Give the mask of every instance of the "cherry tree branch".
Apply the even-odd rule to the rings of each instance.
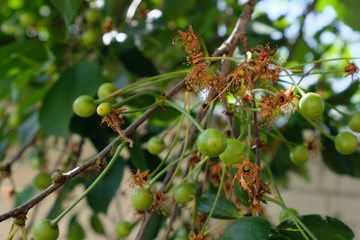
[[[89,167],[95,164],[97,160],[101,160],[107,156],[111,151],[114,145],[115,144],[122,139],[121,136],[119,136],[115,139],[101,151],[83,164],[63,174],[62,180],[54,183],[42,192],[36,196],[19,206],[1,215],[0,216],[0,222],[1,222],[11,217],[20,218],[25,218],[25,217],[29,210],[67,182],[79,174],[84,171]],[[146,111],[123,131],[124,135],[127,137],[131,136],[142,123],[149,118],[152,113],[157,110],[158,106],[150,109]],[[167,100],[171,98],[178,92],[184,89],[185,85],[185,79],[183,79],[168,91],[164,96]]]
[[[246,33],[247,26],[250,20],[256,4],[258,0],[251,0],[248,1],[239,17],[233,30],[229,37],[225,40],[219,48],[215,50],[212,56],[232,56],[235,49],[239,41],[242,45],[245,53],[251,50],[248,41]],[[230,61],[226,60],[222,60],[220,66],[218,70],[219,77],[225,77],[230,71],[231,66]],[[233,114],[228,111],[228,106],[227,106],[225,97],[221,96],[222,101],[223,101],[229,129],[231,129],[233,124],[232,122]],[[236,130],[234,135],[236,138],[238,134]]]
[[[250,50],[250,48],[246,34],[247,25],[251,18],[251,16],[254,10],[254,8],[258,0],[249,0],[246,4],[241,14],[238,19],[234,28],[234,29],[230,35],[223,43],[218,49],[216,49],[212,56],[224,56],[222,55],[232,56],[233,53],[236,47],[238,42],[240,41],[244,49],[244,53]]]

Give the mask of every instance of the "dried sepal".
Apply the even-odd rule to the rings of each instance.
[[[275,56],[277,51],[277,48],[271,48],[269,43],[268,42],[265,46],[261,45],[259,45],[255,48],[251,50],[252,54],[255,58],[253,59],[256,61],[265,63],[269,64],[274,64],[278,65],[278,62]]]
[[[344,69],[344,72],[347,73],[345,76],[346,77],[350,75],[352,76],[353,79],[353,76],[359,72],[359,69],[355,63],[351,62],[350,62],[347,60],[346,60],[348,64]]]
[[[201,233],[197,234],[193,231],[191,231],[192,236],[189,236],[189,240],[209,240],[213,239],[212,237],[208,236],[207,237],[203,234],[205,233]]]
[[[191,24],[186,32],[183,32],[179,30],[178,31],[179,35],[174,38],[173,40],[173,44],[174,44],[180,39],[182,40],[182,44],[185,48],[185,50],[188,54],[190,56],[195,56],[200,50],[200,45],[199,43],[200,37],[195,34],[193,30]]]
[[[253,79],[254,83],[257,79],[261,80],[260,86],[264,84],[266,80],[268,80],[276,84],[279,78],[279,75],[282,70],[272,65],[270,65],[265,62],[258,61],[256,62],[255,63],[254,70],[255,74]]]
[[[164,191],[157,191],[159,192],[153,191],[154,199],[152,206],[152,209],[160,213],[165,216],[168,216],[171,212],[171,203],[169,199]]]
[[[262,183],[260,175],[260,170],[261,170],[259,166],[253,163],[244,157],[243,158],[243,164],[236,164],[232,166],[238,169],[233,180],[233,186],[237,180],[241,183],[240,187],[247,191],[252,202],[251,204],[251,208],[256,211],[263,216],[264,212],[260,204],[262,195],[266,192],[268,192],[266,185]]]
[[[207,65],[205,64],[199,64],[197,65],[193,65],[191,69],[186,78],[186,84],[188,89],[196,93],[205,87],[209,86],[209,82],[213,77],[209,74],[207,72]]]
[[[213,187],[218,187],[220,184],[221,174],[222,170],[221,172],[223,166],[222,162],[219,162],[215,164],[213,162],[209,167],[209,178],[210,182],[215,186]]]
[[[215,91],[219,93],[223,91],[226,88],[227,84],[227,78],[225,77],[214,76],[210,81],[209,79],[210,92],[213,91]]]
[[[118,108],[116,109],[112,109],[112,112],[104,117],[102,119],[101,124],[105,122],[106,122],[108,126],[119,134],[124,140],[125,141],[129,142],[130,146],[131,148],[133,144],[133,143],[131,139],[127,138],[122,132],[121,129],[121,125],[123,125],[125,123],[123,119],[119,116],[120,113],[126,110],[126,108]]]
[[[150,184],[147,180],[147,176],[149,172],[149,169],[146,170],[142,172],[140,172],[140,169],[137,169],[136,173],[131,177],[131,182],[129,183],[131,187],[137,186],[142,187],[146,186],[144,185],[150,186]]]
[[[253,82],[252,78],[251,73],[249,70],[249,65],[244,62],[240,64],[239,64],[235,70],[229,74],[228,73],[228,77],[232,77],[233,78],[232,83],[232,89],[237,90],[235,89],[239,89],[242,86],[246,85],[247,86],[251,86],[252,89]]]
[[[261,113],[259,117],[260,119],[266,117],[266,123],[267,125],[271,125],[274,123],[274,119],[275,105],[274,100],[271,96],[269,97],[261,96],[261,97],[263,101],[261,102],[259,102],[259,104],[261,108]]]
[[[261,96],[261,97],[263,101],[258,103],[260,104],[261,109],[261,113],[259,117],[259,118],[263,118],[266,117],[267,119],[266,124],[268,125],[272,125],[283,111],[284,113],[289,114],[293,114],[297,109],[297,105],[295,100],[299,97],[298,95],[294,95],[295,86],[291,86],[287,91],[281,90],[273,95],[267,96],[269,97]]]

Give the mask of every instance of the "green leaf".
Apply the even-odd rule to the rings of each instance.
[[[85,0],[53,0],[51,1],[54,5],[61,13],[64,19],[66,26],[70,26],[69,25],[72,21],[74,17],[78,12],[79,11],[81,6],[84,1]]]
[[[34,112],[27,120],[22,123],[18,129],[18,133],[20,142],[24,145],[28,144],[32,141],[39,130],[38,117],[38,112]]]
[[[359,81],[353,81],[349,86],[348,88],[347,88],[343,91],[337,94],[332,95],[328,98],[325,100],[329,103],[333,105],[337,105],[342,104],[347,105],[345,104],[350,104],[350,100],[355,93],[356,93],[359,88]]]
[[[96,212],[101,212],[106,213],[109,205],[119,187],[122,180],[124,167],[125,166],[125,162],[123,158],[119,157],[112,167],[109,171],[87,196],[88,203],[92,209]],[[93,176],[85,182],[85,187],[89,187],[97,177],[98,175],[93,174]]]
[[[30,94],[26,95],[22,98],[18,108],[20,113],[24,111],[31,106],[32,106],[43,99],[51,87],[53,85],[50,83],[43,86],[43,87],[32,90]]]
[[[133,73],[140,77],[146,77],[158,75],[158,72],[154,64],[149,58],[145,57],[141,51],[138,48],[134,47],[128,48],[124,48],[120,47],[121,50],[119,52],[119,58],[127,69],[128,70]]]
[[[39,118],[41,127],[47,134],[66,137],[69,133],[69,125],[71,118],[73,115],[72,105],[74,100],[81,95],[87,95],[94,96],[98,87],[101,83],[102,76],[100,67],[94,63],[84,61],[82,62],[78,62],[62,74],[59,79],[48,92],[44,99],[43,104],[40,110],[40,114]]]
[[[82,118],[74,114],[70,122],[70,130],[71,132],[80,134],[83,138],[89,138],[97,150],[100,151],[108,145],[110,139],[114,137],[117,134],[109,127],[108,127],[106,123],[100,125],[101,121],[101,117],[96,114],[88,118]],[[88,130],[91,129],[91,131]]]
[[[269,235],[271,230],[271,226],[269,222],[265,219],[261,217],[244,217],[231,223],[225,230],[221,238],[217,238],[223,240],[265,240],[269,239]]]
[[[14,43],[3,45],[0,49],[0,59],[3,59],[0,63],[0,73],[1,71],[0,80],[1,80],[10,76],[16,76],[15,72],[16,73],[22,73],[21,70],[26,69],[30,67],[38,67],[38,64],[46,60],[46,54],[44,44],[44,42],[39,40],[25,40],[27,41],[22,41],[18,43]]]
[[[141,139],[135,134],[132,138],[133,142],[133,146],[132,148],[128,147],[130,154],[130,163],[132,167],[136,169],[141,169],[139,170],[144,171],[148,169],[150,170],[150,172],[156,168],[160,163],[161,161],[159,157],[150,153],[146,150],[141,147],[143,143]]]
[[[91,215],[90,222],[91,226],[93,230],[97,233],[101,234],[105,234],[104,228],[102,223],[100,219],[96,213],[94,213]]]
[[[167,107],[165,111],[163,108],[159,108],[149,117],[149,121],[153,124],[159,126],[167,126],[177,118],[181,116],[181,113],[175,109],[170,107]]]
[[[239,212],[236,206],[229,200],[222,196],[219,196],[218,201],[214,210],[212,217],[220,219],[234,219],[238,218],[242,216]],[[205,215],[208,216],[214,204],[216,196],[215,194],[203,194],[199,199],[197,203],[197,207],[200,212]]]
[[[344,240],[350,240],[354,238],[354,234],[352,230],[346,225],[338,219],[323,215],[318,215],[312,214],[314,215],[308,215],[300,216],[299,218],[314,235],[315,235],[318,240],[327,240],[331,239]],[[277,232],[290,238],[291,239],[303,239],[303,237],[294,223],[291,219],[289,219],[279,224],[276,228]]]
[[[39,190],[33,186],[32,182],[26,186],[21,192],[17,193],[16,192],[16,197],[15,206],[18,206],[24,203],[29,200],[39,192]]]
[[[77,216],[75,214],[71,219],[69,223],[69,225],[67,237],[68,240],[81,240],[85,238],[85,232],[83,228],[77,220]]]

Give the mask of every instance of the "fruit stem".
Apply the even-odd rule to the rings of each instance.
[[[341,111],[331,104],[325,101],[325,105],[328,107],[333,109],[339,113],[349,121],[351,120],[351,115],[349,114],[347,114]]]
[[[127,141],[123,141],[117,148],[113,156],[106,167],[101,173],[89,187],[66,209],[54,219],[50,221],[50,225],[54,226],[57,225],[60,220],[86,196],[88,195],[91,190],[95,187],[106,174],[117,160],[119,155],[122,150],[126,145]]]
[[[141,108],[134,110],[126,111],[120,113],[122,114],[130,114],[138,112],[142,112],[148,109],[152,108],[159,105],[157,104],[159,103],[154,103],[146,107]]]
[[[179,126],[176,134],[174,138],[167,154],[160,164],[157,167],[152,173],[148,175],[149,180],[150,179],[159,171],[160,171],[161,167],[164,165],[173,149],[176,143],[180,133],[182,127],[184,116],[182,114]]]
[[[22,234],[23,240],[27,240],[27,237],[26,228],[23,226],[20,227]]]
[[[180,159],[178,165],[176,166],[175,173],[179,170],[183,160],[185,157],[186,145],[187,147],[189,139],[190,123],[190,119],[188,119],[186,129],[186,134],[184,142],[184,147],[181,153]],[[166,186],[165,189],[165,191],[169,189],[173,181],[176,176],[176,174],[173,174]],[[184,107],[188,104],[189,107],[188,91],[186,94],[186,95]]]
[[[204,164],[209,158],[210,157],[206,156],[189,172],[178,184],[179,185],[185,182],[186,182],[186,180]],[[168,193],[170,193],[176,189],[174,188],[173,188],[169,190]]]
[[[299,92],[301,96],[305,95],[305,93],[296,82],[292,77],[290,73],[286,70],[285,71],[286,75],[290,78],[293,84]]]
[[[205,230],[204,235],[206,235],[219,227],[224,224],[227,224],[233,221],[234,220],[222,220],[221,222],[220,220],[218,224],[217,222],[217,224],[206,231]]]
[[[8,236],[6,240],[11,240],[17,231],[19,227],[19,225],[13,224],[11,230],[11,231]]]
[[[155,83],[161,82],[166,80],[174,78],[179,76],[183,76],[183,75],[188,73],[190,69],[185,69],[181,70],[162,74],[147,78],[140,80],[128,85],[122,89],[122,93],[127,93],[140,88],[141,87],[152,85]]]
[[[274,126],[273,125],[273,130],[275,131],[277,135],[276,135],[269,133],[268,134],[273,137],[276,138],[281,139],[285,144],[289,150],[290,152],[292,148],[290,144],[295,145],[297,144],[289,142],[279,130],[279,129]]]
[[[203,132],[204,130],[200,124],[185,110],[176,104],[171,101],[165,99],[163,102],[163,105],[168,106],[174,108],[185,115],[188,118],[192,121],[194,125],[198,128],[200,132]]]
[[[128,97],[117,103],[113,104],[113,108],[118,108],[125,104],[126,103],[130,101],[139,97],[148,95],[153,96],[156,100],[160,98],[160,96],[154,92],[152,91],[144,91],[137,93]]]
[[[212,216],[215,209],[221,192],[223,185],[225,177],[226,166],[224,163],[222,167],[222,171],[221,180],[218,189],[213,205],[209,214],[207,217],[206,221],[203,226],[201,232],[204,233],[207,226]]]
[[[262,196],[262,198],[263,200],[272,202],[278,205],[287,211],[290,216],[294,222],[296,226],[300,225],[302,227],[300,228],[298,227],[301,233],[305,239],[309,240],[309,239],[304,232],[304,231],[310,236],[312,240],[319,240],[314,235],[299,218],[282,203],[276,200],[266,196]]]
[[[168,165],[152,178],[151,179],[149,182],[151,186],[161,175],[162,175],[168,171],[169,169],[180,161],[181,157],[173,161]],[[184,155],[184,158],[189,156],[198,150],[196,149],[194,149]]]
[[[325,132],[321,127],[312,120],[302,114],[300,110],[297,111],[303,116],[301,117],[303,117],[312,125],[316,128],[326,137],[333,141],[335,141],[335,137],[330,134]]]
[[[246,93],[248,93],[263,92],[271,94],[275,96],[277,96],[276,93],[275,93],[272,91],[267,89],[261,88],[257,88],[252,90],[251,90]]]
[[[296,68],[301,67],[308,64],[313,63],[320,63],[330,61],[348,60],[353,59],[360,59],[359,57],[351,58],[347,57],[343,57],[341,58],[336,58],[322,59],[311,61],[306,62],[292,67],[292,68]]]

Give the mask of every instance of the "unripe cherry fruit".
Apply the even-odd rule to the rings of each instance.
[[[225,136],[220,130],[214,128],[210,128],[205,130],[204,130],[199,136],[197,140],[197,145],[198,149],[203,155],[211,157],[216,157],[220,155],[221,153],[225,151],[227,144],[227,140]]]
[[[163,139],[162,139],[158,136],[152,136],[147,143],[147,150],[152,154],[156,155],[163,151],[165,147],[165,143],[164,143]]]
[[[236,139],[229,138],[228,140],[227,138],[227,146],[224,152],[219,155],[220,160],[224,162],[226,164],[230,166],[234,165],[235,164],[241,164],[243,161],[242,156],[243,158],[244,148],[243,143],[240,141]]]
[[[50,224],[50,220],[48,219],[43,219],[36,223],[32,230],[32,233],[34,240],[55,240],[58,238],[59,234],[59,229],[57,225],[53,226]]]
[[[194,198],[196,193],[195,186],[192,184],[187,183],[183,183],[176,187],[174,194],[174,198],[178,203],[182,204],[186,203],[190,201]]]
[[[98,115],[102,116],[103,117],[104,117],[111,113],[112,111],[112,107],[111,103],[105,102],[100,104],[99,104],[96,110]]]
[[[307,162],[308,158],[309,160],[309,155],[308,150],[305,146],[301,145],[298,145],[297,147],[290,152],[290,157],[291,161],[297,165],[302,165]]]
[[[95,100],[90,96],[86,95],[82,95],[75,99],[75,100],[73,103],[73,110],[75,114],[81,117],[85,117],[84,118],[92,116],[95,113],[96,109]]]
[[[86,10],[85,15],[85,19],[90,23],[94,23],[100,19],[101,14],[99,10],[100,9],[94,8],[90,8]]]
[[[105,98],[106,97],[117,90],[116,86],[112,83],[106,82],[108,83],[103,83],[98,89],[97,94],[99,99]],[[115,99],[115,97],[113,97],[109,99],[108,98],[107,102],[113,102]]]
[[[323,115],[324,109],[324,101],[322,97],[319,94],[310,92],[301,97],[300,101],[299,102],[299,108],[302,114],[306,117],[312,119],[317,119]]]
[[[349,126],[352,131],[356,132],[360,132],[360,112],[355,112],[352,116],[349,122]]]
[[[357,137],[353,134],[349,132],[340,132],[335,138],[335,147],[338,152],[344,155],[348,155],[354,153],[357,149],[358,145],[358,141]]]
[[[131,202],[134,208],[140,211],[144,211],[148,209],[152,204],[154,199],[153,196],[152,192],[148,189],[142,188],[138,188],[134,190],[131,195]]]
[[[129,235],[131,231],[131,224],[129,222],[125,221],[121,221],[117,223],[115,231],[116,231],[117,236],[121,238],[125,237]]]

